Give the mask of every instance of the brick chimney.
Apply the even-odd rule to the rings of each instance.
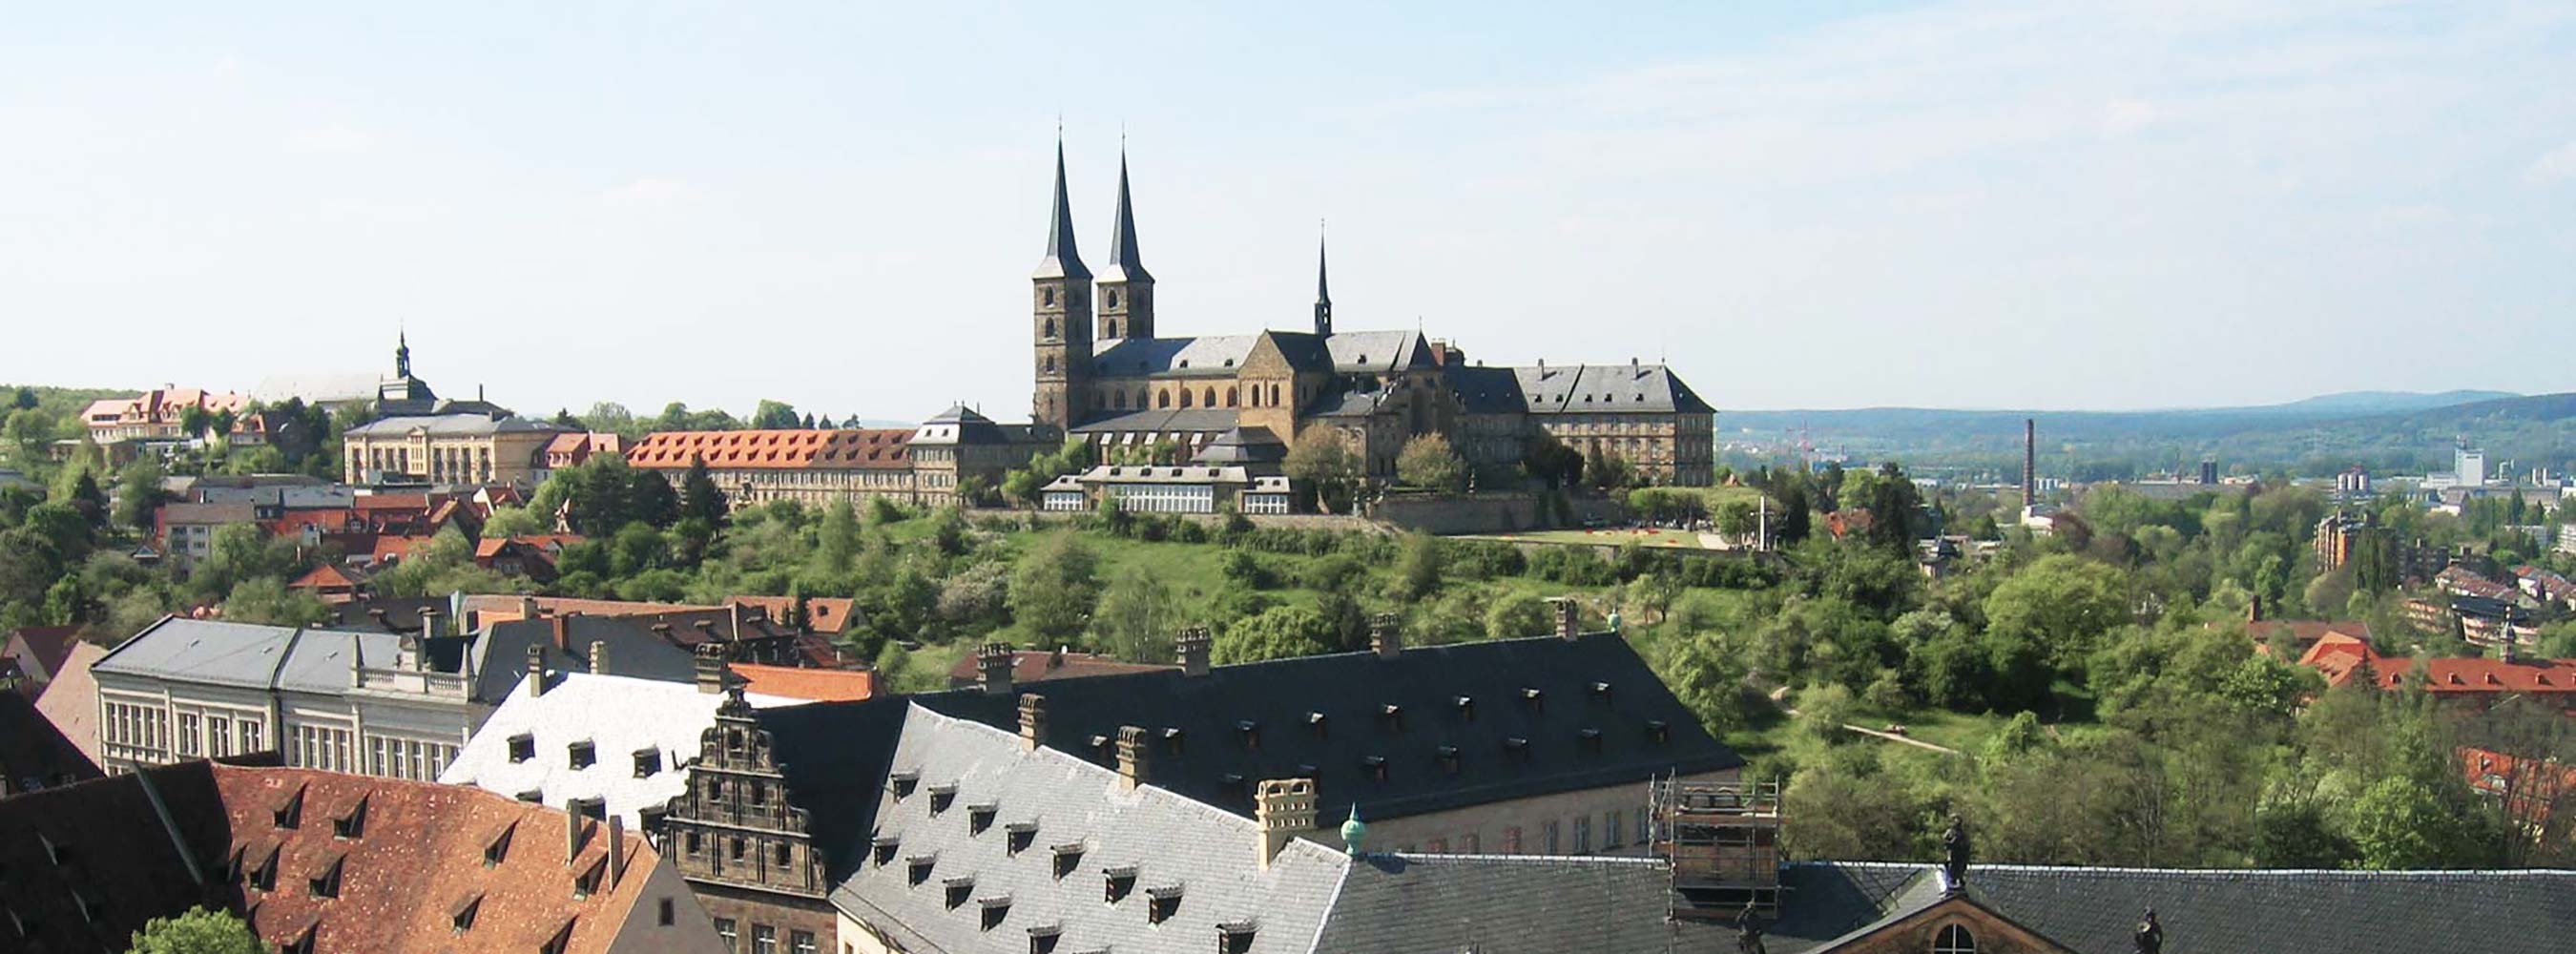
[[[1556,635],[1567,640],[1573,640],[1579,637],[1580,610],[1578,605],[1572,597],[1557,597],[1549,600],[1554,610],[1556,623],[1555,628]]]
[[[524,620],[532,620],[540,618],[540,607],[537,598],[533,596],[522,596],[519,602],[520,618]]]
[[[622,816],[611,813],[607,819],[607,890],[613,890],[622,879],[625,865]]]
[[[526,658],[526,670],[530,696],[541,696],[545,690],[545,674],[544,649],[541,644],[532,644],[527,647]]]
[[[1260,852],[1260,867],[1266,869],[1283,848],[1301,832],[1314,829],[1316,822],[1315,782],[1309,778],[1261,780],[1256,791],[1255,816],[1261,839]]]
[[[1397,615],[1390,613],[1380,613],[1373,616],[1370,623],[1371,644],[1378,658],[1389,660],[1399,657],[1404,648]]]
[[[569,652],[570,640],[570,616],[575,614],[567,614],[553,617],[550,624],[552,638],[558,648]]]
[[[594,675],[604,675],[608,673],[607,665],[608,659],[608,641],[604,639],[596,639],[587,646],[589,672]]]
[[[1186,677],[1203,677],[1209,673],[1212,642],[1209,630],[1202,626],[1186,627],[1179,635],[1175,647]]]
[[[1151,780],[1148,762],[1150,750],[1146,732],[1143,728],[1133,725],[1120,727],[1116,741],[1117,769],[1123,790],[1131,790]]]
[[[567,804],[565,811],[567,822],[567,867],[573,867],[582,846],[584,835],[583,818],[581,812],[571,804]]]
[[[1024,750],[1032,751],[1045,744],[1047,736],[1047,722],[1046,703],[1043,695],[1032,693],[1021,696],[1018,701],[1018,727]]]
[[[695,683],[699,692],[708,694],[721,693],[725,687],[726,664],[720,648],[712,644],[698,646],[693,658]]]
[[[1009,645],[997,642],[983,644],[978,649],[976,655],[981,686],[986,695],[1009,695],[1013,689],[1013,670],[1015,662],[1015,654]]]

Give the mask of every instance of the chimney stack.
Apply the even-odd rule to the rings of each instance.
[[[519,602],[521,619],[528,620],[538,619],[540,615],[539,601],[533,596],[522,596]]]
[[[2036,505],[2035,428],[2035,419],[2025,418],[2025,450],[2022,477],[2022,504],[2026,511]]]
[[[1046,743],[1047,729],[1046,703],[1043,695],[1031,693],[1020,697],[1018,701],[1018,725],[1024,751],[1033,751]]]
[[[591,675],[607,675],[608,645],[607,639],[596,639],[588,645],[588,668]]]
[[[1150,780],[1148,761],[1149,749],[1146,731],[1139,726],[1120,726],[1116,741],[1117,770],[1123,790],[1132,790]]]
[[[1261,840],[1260,867],[1266,870],[1277,855],[1300,832],[1313,829],[1316,823],[1315,783],[1310,778],[1262,780],[1257,787],[1255,813]]]
[[[559,615],[551,619],[550,625],[552,638],[559,649],[569,652],[570,640],[570,615]]]
[[[985,643],[977,650],[977,660],[981,686],[986,695],[1009,695],[1013,689],[1013,670],[1015,656],[1010,646],[1002,642]]]
[[[610,813],[607,820],[607,888],[612,891],[622,879],[625,865],[622,816]]]
[[[1212,641],[1209,631],[1206,627],[1194,626],[1183,629],[1176,641],[1176,649],[1186,677],[1203,677],[1209,673]]]
[[[567,853],[566,864],[568,868],[574,866],[582,845],[584,833],[583,818],[581,812],[569,802],[564,809],[567,820]]]
[[[719,647],[712,644],[703,644],[695,651],[693,659],[694,669],[694,681],[699,692],[708,694],[721,693],[725,687],[726,664]]]
[[[1371,644],[1378,658],[1389,660],[1399,657],[1403,649],[1402,638],[1397,616],[1392,613],[1379,613],[1372,617],[1370,626]]]
[[[532,644],[527,647],[526,658],[526,670],[530,696],[541,696],[545,690],[545,674],[544,651],[542,644]]]
[[[1556,624],[1556,635],[1569,641],[1577,639],[1580,634],[1579,630],[1580,610],[1573,597],[1557,597],[1549,600],[1555,612]]]

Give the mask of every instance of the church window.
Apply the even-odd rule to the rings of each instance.
[[[1042,289],[1042,301],[1044,306],[1053,307],[1056,303],[1055,289],[1050,286]]]
[[[1171,393],[1167,390],[1158,393],[1157,400],[1157,408],[1171,408]]]
[[[1977,949],[1975,940],[1972,933],[1962,925],[1953,924],[1944,926],[1937,935],[1932,950],[1934,954],[1976,954]]]
[[[1203,405],[1209,407],[1216,407],[1216,393],[1213,386],[1206,388]]]
[[[1183,408],[1188,408],[1192,406],[1192,394],[1185,388],[1180,389],[1180,406]]]
[[[1113,288],[1106,293],[1106,306],[1112,309],[1119,307],[1119,292]]]
[[[1043,333],[1044,337],[1050,340],[1055,339],[1058,335],[1058,326],[1054,319],[1050,318],[1045,320],[1043,327]]]
[[[1226,407],[1231,408],[1238,406],[1239,389],[1230,387],[1226,394]]]
[[[1056,359],[1052,356],[1048,356],[1044,362],[1044,370],[1048,373],[1055,373],[1058,368]]]
[[[1271,406],[1278,406],[1280,403],[1280,394],[1278,385],[1274,384],[1270,386],[1269,401]]]

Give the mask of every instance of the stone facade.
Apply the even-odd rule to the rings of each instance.
[[[1642,856],[1648,854],[1651,813],[1646,785],[1621,785],[1488,803],[1465,808],[1384,820],[1366,819],[1372,843],[1394,851],[1432,854],[1609,855]],[[1315,828],[1300,835],[1327,843],[1336,843],[1342,818],[1320,819]],[[1685,784],[1725,784],[1739,781],[1739,768],[1682,777]]]
[[[831,887],[822,855],[814,848],[808,812],[791,804],[772,749],[772,737],[752,718],[753,709],[736,687],[717,711],[715,725],[701,734],[699,760],[691,766],[687,792],[671,801],[661,841],[663,854],[690,883],[732,951],[798,954],[838,950],[834,910],[826,899]]]

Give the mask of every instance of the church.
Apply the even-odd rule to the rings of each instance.
[[[1419,435],[1442,434],[1480,473],[1508,473],[1547,438],[1593,457],[1622,458],[1648,483],[1704,486],[1713,480],[1713,408],[1662,364],[1472,366],[1459,346],[1412,331],[1337,330],[1321,248],[1311,329],[1166,337],[1157,326],[1155,279],[1142,260],[1126,162],[1123,154],[1107,261],[1096,275],[1079,255],[1059,141],[1046,252],[1032,278],[1034,386],[1032,420],[1039,428],[1085,439],[1104,450],[1172,442],[1194,456],[1221,442],[1230,448],[1288,445],[1316,426],[1335,429],[1374,479],[1392,479],[1402,446]]]

